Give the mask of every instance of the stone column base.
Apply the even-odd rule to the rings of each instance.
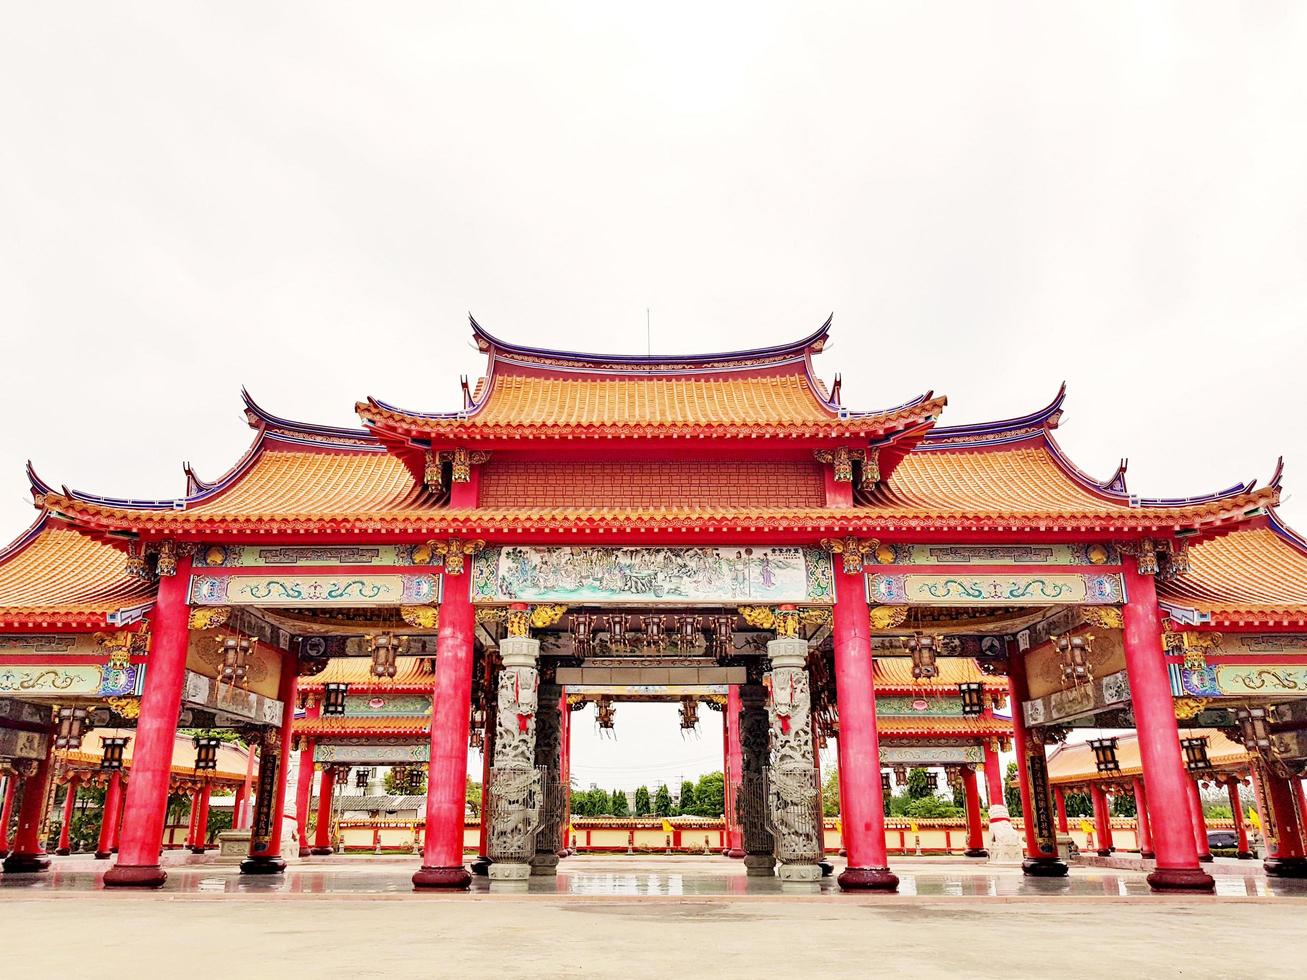
[[[455,867],[423,867],[414,873],[412,880],[415,889],[465,889],[470,885],[471,875],[464,866],[460,865]]]
[[[249,856],[240,863],[240,874],[245,875],[267,875],[284,873],[287,864],[280,856]]]
[[[491,881],[521,881],[529,878],[533,872],[532,866],[524,862],[497,862],[490,865],[488,875]]]
[[[44,854],[24,854],[12,852],[3,861],[3,871],[8,874],[39,873],[48,871],[51,863],[49,857]]]
[[[1067,864],[1058,858],[1027,858],[1022,861],[1022,870],[1025,875],[1033,877],[1067,877],[1069,869]]]
[[[71,853],[71,848],[66,848],[63,847],[56,849],[55,854],[59,856],[69,856]]]
[[[1264,860],[1263,865],[1268,876],[1284,878],[1307,878],[1307,858],[1298,857],[1278,858],[1272,857]]]
[[[989,854],[988,850],[984,848],[969,848],[964,852],[964,856],[970,858],[988,858]]]
[[[1156,891],[1211,893],[1215,890],[1215,882],[1211,875],[1200,869],[1157,869],[1146,877],[1151,888]]]
[[[530,874],[534,876],[552,876],[557,874],[557,866],[559,862],[558,854],[548,853],[538,853],[530,860]]]
[[[737,848],[723,850],[723,856],[733,859],[742,859],[746,857],[746,853],[743,849]]]
[[[841,890],[864,890],[897,891],[900,879],[887,868],[866,868],[848,867],[839,876],[837,880]]]
[[[822,877],[822,868],[816,864],[789,864],[781,863],[777,870],[777,876],[783,881],[816,881]]]
[[[159,865],[130,866],[116,865],[106,871],[103,877],[103,884],[107,887],[161,887],[166,880],[167,874]]]
[[[775,873],[775,858],[770,855],[746,854],[743,859],[746,869],[746,874],[750,876],[760,876],[773,877]]]
[[[309,854],[312,856],[329,856],[334,854],[335,852],[333,848],[329,846],[320,847],[316,846],[309,849]]]

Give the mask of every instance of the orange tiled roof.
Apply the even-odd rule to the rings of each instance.
[[[963,717],[932,716],[924,714],[920,717],[895,717],[877,716],[877,730],[880,736],[888,737],[901,736],[941,736],[986,738],[1012,735],[1012,727],[1009,721],[991,716]]]
[[[943,657],[935,661],[940,672],[938,677],[927,683],[916,681],[911,676],[912,663],[909,657],[876,657],[874,661],[874,682],[878,693],[957,693],[949,690],[959,684],[980,682],[988,689],[1005,692],[1009,687],[1006,678],[985,675],[971,658]]]
[[[1071,784],[1100,781],[1111,782],[1127,777],[1141,775],[1142,771],[1137,735],[1119,736],[1117,747],[1117,757],[1122,769],[1119,773],[1099,773],[1095,765],[1093,752],[1087,743],[1067,744],[1060,746],[1048,756],[1049,780],[1055,784]],[[1183,729],[1180,737],[1197,737],[1208,736],[1208,758],[1217,769],[1236,769],[1246,767],[1250,758],[1242,746],[1230,740],[1217,729]]]
[[[434,682],[434,658],[420,657],[400,657],[396,659],[396,677],[387,679],[378,679],[371,674],[371,660],[363,657],[333,658],[321,673],[300,679],[297,689],[302,692],[321,691],[327,683],[346,683],[355,691],[380,690],[394,691],[406,687],[422,693],[430,693]]]
[[[1164,603],[1195,612],[1217,624],[1232,625],[1307,625],[1307,552],[1293,540],[1290,532],[1275,525],[1236,531],[1190,548],[1191,571],[1171,581],[1159,584],[1159,597]]]
[[[80,749],[60,753],[73,770],[98,769],[103,755],[103,742],[104,738],[127,736],[129,740],[124,750],[124,770],[130,772],[136,733],[134,729],[96,729],[87,733]],[[206,774],[211,781],[229,784],[242,783],[246,776],[249,749],[236,744],[224,742],[218,746],[217,769]],[[175,735],[171,769],[174,776],[196,777],[195,764],[197,753],[192,736],[180,733]]]
[[[295,735],[308,737],[327,736],[356,736],[415,737],[428,735],[430,728],[430,715],[414,716],[367,717],[329,716],[313,719],[308,718],[296,720],[293,728]]]
[[[45,517],[0,557],[0,624],[16,627],[61,626],[105,627],[110,614],[139,608],[154,602],[154,585],[127,575],[122,552],[67,528],[47,525]]]

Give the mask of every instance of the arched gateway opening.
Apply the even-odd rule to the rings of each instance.
[[[929,394],[885,411],[853,411],[813,373],[830,323],[800,341],[752,351],[678,357],[590,356],[506,344],[471,324],[488,366],[454,412],[412,412],[372,399],[357,404],[362,429],[287,422],[245,399],[255,444],[225,476],[206,482],[188,469],[186,494],[172,501],[121,500],[58,488],[29,473],[39,521],[0,557],[0,760],[5,772],[5,874],[41,873],[52,807],[88,730],[127,732],[131,763],[113,784],[123,809],[106,886],[160,885],[170,794],[194,783],[218,733],[238,731],[258,752],[237,808],[245,875],[282,873],[287,813],[296,814],[304,851],[331,849],[336,773],[352,766],[426,771],[425,796],[409,840],[422,852],[415,887],[467,887],[473,864],[501,882],[548,875],[567,846],[569,709],[646,691],[712,705],[725,713],[726,845],[753,875],[815,881],[830,858],[842,889],[895,889],[889,854],[908,847],[886,818],[884,788],[911,766],[942,766],[962,787],[970,859],[1016,860],[1032,878],[1066,875],[1068,831],[1054,789],[1089,787],[1104,832],[1107,796],[1136,795],[1152,888],[1211,890],[1196,782],[1217,770],[1198,733],[1216,731],[1242,742],[1246,760],[1218,754],[1223,786],[1251,772],[1268,875],[1304,875],[1302,773],[1307,760],[1301,679],[1307,656],[1307,546],[1275,517],[1281,477],[1186,500],[1144,499],[1127,492],[1124,467],[1100,482],[1071,465],[1053,438],[1063,398],[1020,419],[938,427],[945,400]],[[1090,774],[1066,752],[1050,774],[1046,750],[1079,729],[1135,729],[1131,766],[1103,739]],[[484,832],[468,840],[467,759],[474,741],[486,749]],[[837,745],[839,815],[825,820],[816,744]],[[1009,820],[997,753],[1011,740],[1022,822]],[[195,733],[194,753],[178,772],[178,730]],[[979,773],[991,804],[987,829],[980,811]],[[298,747],[296,795],[286,786]]]

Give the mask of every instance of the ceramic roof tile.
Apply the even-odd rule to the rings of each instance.
[[[987,688],[1007,692],[1008,686],[1006,678],[983,674],[973,659],[958,657],[941,657],[936,662],[940,675],[928,683],[914,680],[911,674],[912,662],[909,657],[876,657],[874,663],[874,682],[878,691],[905,690],[927,694],[949,693],[956,694],[956,690],[949,690],[959,684],[977,682],[983,683]]]
[[[1233,532],[1190,548],[1191,571],[1173,580],[1159,584],[1159,598],[1164,602],[1196,611],[1221,622],[1234,623],[1302,622],[1307,619],[1307,553],[1268,526]]]
[[[333,658],[321,673],[300,679],[298,688],[301,692],[322,690],[327,683],[343,683],[351,685],[351,689],[368,690],[393,690],[401,688],[411,688],[424,692],[431,692],[434,681],[434,658],[413,656],[396,658],[396,677],[387,679],[377,679],[371,673],[371,659],[363,657]]]
[[[981,738],[1012,735],[1012,727],[1009,721],[991,716],[969,717],[953,717],[924,714],[920,717],[886,717],[878,714],[876,727],[880,736],[888,737],[901,736],[948,736]]]
[[[1056,785],[1093,781],[1111,781],[1143,773],[1137,736],[1132,734],[1118,737],[1117,756],[1122,770],[1118,773],[1099,773],[1096,768],[1093,751],[1087,743],[1064,744],[1048,755],[1049,780]],[[1208,758],[1216,768],[1239,768],[1247,765],[1249,756],[1241,745],[1230,740],[1217,729],[1181,729],[1181,738],[1208,736]]]
[[[327,716],[315,719],[297,719],[294,724],[295,735],[310,736],[338,735],[361,736],[371,735],[397,737],[410,737],[423,736],[429,733],[430,715],[374,717]]]

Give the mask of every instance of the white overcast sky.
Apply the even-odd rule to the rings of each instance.
[[[929,387],[950,397],[946,423],[1008,417],[1045,405],[1064,378],[1071,388],[1060,440],[1083,469],[1105,476],[1129,455],[1131,490],[1148,495],[1190,495],[1270,473],[1277,455],[1287,455],[1285,517],[1307,527],[1307,338],[1307,6],[1300,3],[860,3],[331,4],[10,4],[0,36],[0,400],[0,537],[13,538],[33,517],[21,466],[29,456],[51,482],[123,496],[180,495],[184,458],[209,477],[223,472],[249,443],[238,400],[242,383],[273,413],[326,423],[354,424],[353,401],[370,394],[416,409],[457,407],[459,373],[476,374],[482,361],[468,343],[467,311],[504,338],[548,347],[643,352],[646,306],[652,310],[654,352],[691,352],[765,345],[804,335],[835,311],[833,342],[817,364],[824,378],[843,372],[846,404],[868,408],[896,404]],[[638,782],[636,745],[671,778],[717,752],[713,735],[682,743],[669,710],[618,732],[631,779],[578,718],[575,773],[607,785]]]

